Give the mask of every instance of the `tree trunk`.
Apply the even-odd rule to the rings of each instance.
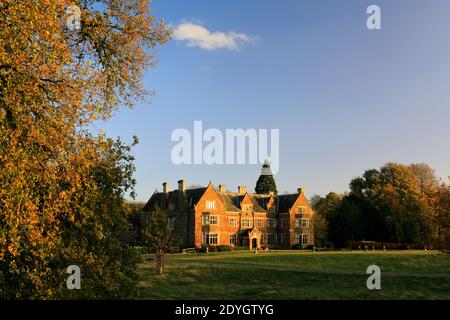
[[[164,271],[164,253],[157,253],[156,256],[156,270],[155,270],[157,274],[162,275]]]

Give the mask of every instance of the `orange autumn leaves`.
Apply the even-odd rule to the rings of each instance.
[[[147,96],[142,84],[142,77],[146,68],[155,65],[152,49],[169,41],[171,31],[151,14],[149,0],[71,1],[66,0],[28,1],[3,0],[0,4],[0,268],[4,272],[3,278],[8,279],[3,294],[13,298],[54,298],[59,296],[61,269],[52,267],[72,256],[82,257],[89,243],[80,240],[80,248],[64,249],[75,240],[66,240],[68,230],[81,230],[80,237],[85,237],[82,230],[112,230],[107,219],[100,221],[94,219],[106,206],[95,205],[103,192],[93,174],[110,147],[100,133],[94,133],[90,125],[94,119],[106,119],[121,106],[130,106]],[[69,30],[64,22],[67,5],[78,5],[81,9],[81,30]]]

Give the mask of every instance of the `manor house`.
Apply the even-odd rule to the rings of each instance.
[[[313,223],[313,211],[306,198],[303,188],[299,188],[297,193],[291,194],[276,195],[272,193],[266,194],[260,194],[248,193],[246,186],[239,186],[237,192],[227,191],[224,185],[219,185],[217,190],[211,183],[206,187],[187,189],[185,180],[179,180],[177,190],[169,191],[168,182],[163,183],[163,192],[155,191],[144,207],[144,219],[148,222],[153,209],[157,206],[167,211],[169,219],[169,225],[173,232],[183,240],[182,246],[194,247],[226,245],[261,249],[265,248],[282,247],[288,248],[297,244],[305,246],[314,244]]]

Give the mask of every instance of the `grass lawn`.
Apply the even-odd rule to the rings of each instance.
[[[326,252],[278,251],[263,252],[256,254],[247,251],[239,252],[200,254],[174,254],[167,257],[165,276],[154,275],[154,260],[146,260],[139,265],[140,280],[138,286],[140,299],[355,299],[450,299],[450,255],[432,251],[390,251],[363,252],[359,251],[334,253]],[[366,272],[367,267],[374,264],[381,268],[381,290],[367,290],[366,281],[369,276]]]

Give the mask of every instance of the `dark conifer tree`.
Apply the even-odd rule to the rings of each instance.
[[[270,163],[266,160],[263,165],[261,170],[261,174],[256,184],[255,191],[258,194],[269,194],[270,192],[274,192],[274,194],[277,194],[277,189],[275,181],[270,167]]]

